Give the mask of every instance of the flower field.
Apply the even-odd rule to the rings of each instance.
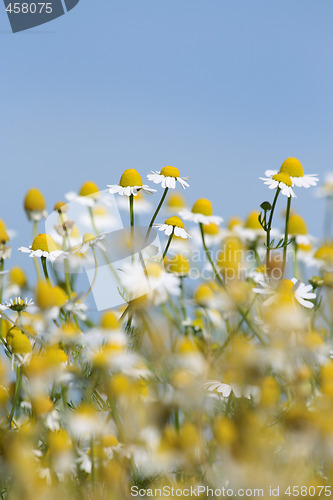
[[[333,181],[331,174],[325,181],[306,171],[296,158],[287,158],[278,170],[268,170],[258,181],[267,185],[267,197],[243,220],[236,215],[226,221],[208,199],[200,198],[190,207],[185,199],[191,181],[170,165],[144,176],[134,169],[125,170],[118,183],[100,188],[90,180],[50,208],[38,188],[29,189],[23,203],[32,238],[24,247],[16,248],[14,231],[0,220],[0,498],[13,500],[126,499],[132,496],[164,498],[170,496],[208,498],[250,496],[272,497],[271,491],[278,488],[280,498],[331,496],[333,479],[333,257],[332,221]],[[294,210],[294,198],[301,197],[306,188],[327,200],[323,238],[309,235],[305,219]],[[11,256],[20,250],[26,268],[11,265]]]

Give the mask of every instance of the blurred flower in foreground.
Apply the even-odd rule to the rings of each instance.
[[[277,288],[274,288],[265,282],[262,281],[258,283],[260,286],[252,290],[256,293],[266,295],[271,295],[272,297],[266,300],[264,303],[265,306],[269,306],[282,299],[290,297],[294,297],[297,302],[303,306],[309,309],[314,307],[312,300],[316,299],[316,294],[312,292],[313,288],[312,285],[306,285],[295,278],[292,278],[292,280],[282,280],[279,284]]]

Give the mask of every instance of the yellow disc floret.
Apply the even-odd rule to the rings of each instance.
[[[219,227],[218,225],[214,223],[210,223],[203,226],[203,230],[205,234],[212,236],[214,236],[218,235],[219,231]]]
[[[7,345],[10,347],[13,354],[26,354],[32,351],[31,345],[29,340],[27,336],[23,334],[21,330],[16,327],[12,327],[8,332],[6,337]]]
[[[179,254],[170,259],[170,260],[168,264],[168,271],[172,273],[180,275],[180,276],[188,274],[190,270],[190,264],[188,259],[184,256],[180,254]]]
[[[242,224],[242,220],[241,218],[237,216],[232,216],[228,221],[228,226],[227,226],[229,230],[231,230],[235,228],[237,226],[241,226]]]
[[[183,195],[179,193],[174,193],[176,192],[169,194],[166,205],[168,208],[177,209],[184,208],[186,205],[186,201]]]
[[[66,302],[68,297],[67,296],[63,289],[57,286],[52,286],[45,282],[41,281],[37,284],[36,297],[36,301],[38,305],[41,309],[48,309],[54,307],[62,307]]]
[[[203,198],[202,199],[198,199],[194,204],[192,208],[192,212],[195,213],[199,213],[207,216],[211,216],[213,214],[213,210],[211,202],[207,199]]]
[[[66,212],[68,209],[67,203],[60,201],[54,205],[54,210],[60,212]]]
[[[173,216],[165,220],[165,224],[168,225],[170,225],[176,227],[184,228],[184,224],[181,219],[177,216]]]
[[[37,235],[32,244],[32,250],[35,251],[39,250],[47,252],[51,252],[57,250],[57,246],[53,239],[50,235],[42,233],[42,234]]]
[[[18,285],[19,287],[23,287],[27,284],[27,279],[24,270],[20,267],[16,266],[18,267],[12,267],[9,273],[9,282],[12,284]]]
[[[281,173],[286,173],[291,177],[303,177],[304,173],[302,165],[298,159],[292,157],[288,157],[282,164],[280,170]]]
[[[26,211],[44,211],[46,207],[46,203],[44,198],[41,192],[36,188],[31,188],[27,193],[24,200],[24,207]]]
[[[287,172],[280,172],[277,174],[273,175],[272,179],[276,181],[281,182],[286,185],[290,187],[292,187],[292,182],[290,176]]]
[[[166,166],[161,169],[160,174],[166,177],[172,177],[176,178],[179,177],[179,170],[175,167],[170,166]]]
[[[194,293],[194,300],[199,304],[206,304],[211,300],[213,299],[214,295],[213,291],[212,291],[211,287],[206,284],[202,284],[197,287],[197,288]]]
[[[98,192],[99,190],[97,184],[91,181],[86,181],[82,186],[79,192],[79,195],[83,197],[86,196],[90,196]]]
[[[134,169],[128,169],[124,171],[122,175],[119,183],[121,187],[127,187],[142,186],[143,184],[142,179],[139,173]]]
[[[112,311],[108,311],[103,314],[101,318],[100,325],[103,329],[118,329],[120,326],[120,322],[117,315]]]
[[[252,211],[248,216],[245,223],[245,228],[256,230],[262,230],[262,227],[259,222],[259,212],[257,211]]]
[[[288,231],[290,235],[304,235],[308,234],[308,232],[306,224],[304,220],[300,215],[294,214],[290,216],[289,223],[289,229]]]
[[[4,244],[8,243],[9,239],[9,237],[5,229],[4,229],[0,227],[0,244]]]
[[[88,243],[94,240],[95,238],[95,236],[93,234],[89,233],[85,233],[83,237],[83,244]]]

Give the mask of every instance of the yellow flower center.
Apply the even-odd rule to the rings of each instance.
[[[294,284],[291,280],[285,279],[283,279],[279,284],[278,291],[283,294],[284,293],[291,293],[292,290],[294,286]]]
[[[122,175],[119,183],[121,187],[125,187],[142,186],[143,184],[142,179],[139,173],[134,169],[128,169],[124,171]]]
[[[6,232],[7,228],[7,227],[5,223],[1,218],[0,220],[0,230],[5,230]]]
[[[50,346],[47,350],[46,354],[47,362],[48,366],[57,366],[61,364],[62,363],[66,363],[68,359],[68,358],[65,352],[57,346]]]
[[[186,201],[183,195],[179,193],[172,193],[168,196],[167,201],[167,207],[170,208],[184,208],[186,205]]]
[[[107,216],[108,214],[107,210],[106,208],[102,206],[98,206],[98,207],[93,208],[93,215],[96,216]]]
[[[57,250],[57,246],[52,237],[46,234],[42,233],[37,236],[34,240],[32,244],[32,249],[33,251],[40,250],[48,252],[51,252]]]
[[[168,264],[168,268],[169,272],[181,275],[185,275],[189,273],[190,269],[190,264],[188,259],[184,256],[180,254],[179,254],[170,259],[170,260]]]
[[[173,216],[165,220],[165,224],[170,225],[176,227],[184,228],[184,224],[181,219],[177,216]]]
[[[8,332],[6,338],[7,344],[11,349],[13,354],[25,354],[31,352],[32,350],[30,342],[26,335],[24,335],[20,329],[16,327],[12,327]]]
[[[192,339],[188,337],[185,338],[179,341],[178,345],[176,347],[178,353],[183,354],[190,354],[198,351],[198,347]]]
[[[91,181],[86,181],[82,186],[79,192],[79,195],[83,197],[86,196],[90,196],[99,191],[97,184]]]
[[[42,395],[37,395],[32,398],[32,409],[34,413],[35,414],[39,416],[50,412],[54,407],[52,402],[49,396],[41,394]]]
[[[199,213],[207,216],[211,216],[213,214],[213,210],[211,202],[207,199],[201,198],[203,199],[198,199],[194,204],[192,208],[192,213]]]
[[[212,236],[216,236],[219,232],[219,227],[218,225],[214,223],[211,223],[203,226],[204,233]]]
[[[302,165],[299,160],[295,158],[290,157],[285,160],[281,166],[280,171],[282,173],[286,173],[291,177],[303,177],[304,173]]]
[[[259,212],[257,211],[252,211],[248,216],[248,217],[245,223],[245,228],[256,230],[261,230],[262,228],[259,222],[258,218],[259,216]]]
[[[331,244],[329,244],[321,246],[316,252],[314,256],[314,257],[318,259],[323,260],[329,263],[333,262],[333,243]]]
[[[200,285],[199,285],[194,294],[194,300],[200,304],[201,303],[206,303],[214,297],[213,291],[211,289],[208,285],[204,284]]]
[[[172,177],[176,178],[179,177],[179,170],[175,167],[170,166],[166,166],[161,169],[160,174],[166,177]]]
[[[68,209],[67,203],[60,201],[54,205],[54,210],[60,212],[66,212]]]
[[[153,263],[149,263],[146,267],[148,276],[154,278],[160,278],[161,275],[163,270],[162,266],[160,264],[152,262]]]
[[[111,447],[117,446],[119,443],[117,438],[113,435],[109,434],[110,435],[106,435],[102,436],[101,441],[101,445],[106,448]]]
[[[292,182],[290,176],[287,172],[280,172],[277,174],[273,175],[272,179],[277,181],[280,182],[281,182],[290,187],[292,187]]]
[[[9,241],[9,237],[5,229],[4,229],[0,227],[0,244],[5,244]]]
[[[70,439],[65,429],[59,429],[61,430],[50,433],[48,438],[49,444],[49,448],[52,454],[53,453],[58,454],[68,450],[70,448],[71,444]]]
[[[290,216],[289,223],[289,234],[294,235],[306,235],[308,232],[306,224],[304,220],[300,215],[294,214]]]
[[[36,297],[36,301],[38,305],[41,309],[48,309],[54,307],[62,307],[66,303],[67,299],[67,295],[61,287],[55,286],[53,287],[47,284],[46,282],[40,281],[37,286]]]
[[[104,329],[118,329],[120,325],[119,319],[115,313],[111,311],[106,311],[103,315],[100,322],[100,326]]]
[[[95,238],[95,236],[93,234],[89,233],[85,233],[83,237],[83,244],[88,243],[94,240]]]
[[[234,216],[235,217],[231,217],[228,222],[228,229],[231,230],[235,227],[239,225],[242,225],[242,219],[240,217]]]
[[[22,268],[18,267],[13,267],[10,271],[9,276],[9,280],[11,284],[15,284],[19,286],[19,287],[23,287],[25,286],[27,281],[26,276]]]
[[[226,239],[223,245],[223,251],[219,255],[217,260],[217,264],[219,268],[223,273],[226,277],[230,271],[235,278],[238,274],[238,272],[243,261],[244,255],[244,251],[243,246],[239,238],[231,237]]]
[[[41,192],[36,188],[31,188],[27,193],[24,202],[24,207],[26,211],[44,211],[46,207],[46,203],[44,198]]]

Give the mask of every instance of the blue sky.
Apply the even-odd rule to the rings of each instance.
[[[0,217],[22,234],[12,245],[29,244],[30,234],[22,207],[23,195],[30,186],[38,186],[47,197],[49,210],[69,190],[79,188],[83,181],[91,178],[102,188],[117,181],[125,168],[137,168],[142,174],[169,164],[178,167],[183,175],[191,176],[190,202],[199,197],[211,197],[216,213],[226,218],[233,214],[244,215],[272,195],[258,178],[268,168],[278,168],[287,156],[296,156],[301,160],[306,172],[324,174],[332,169],[333,4],[330,0],[133,0],[81,0],[77,7],[63,17],[33,30],[12,35],[3,5],[0,6],[1,128],[0,156],[2,176],[0,204]],[[294,208],[307,218],[311,230],[318,234],[324,206],[310,191],[298,190]]]

